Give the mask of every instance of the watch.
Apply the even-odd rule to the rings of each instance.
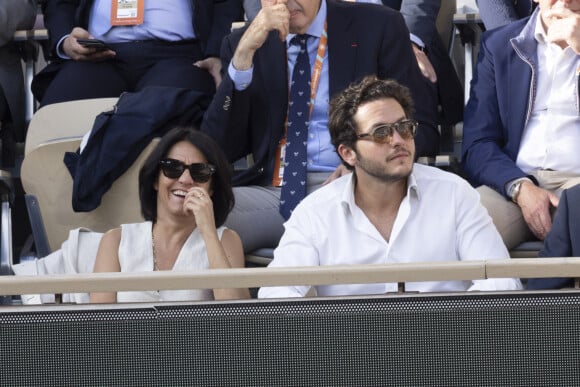
[[[508,192],[508,196],[510,197],[513,202],[517,204],[517,199],[519,195],[521,187],[524,182],[529,181],[529,180],[524,178],[517,181],[511,185]]]

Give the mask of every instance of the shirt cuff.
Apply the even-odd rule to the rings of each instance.
[[[253,66],[246,70],[238,70],[233,66],[233,62],[230,62],[228,69],[228,74],[234,83],[235,89],[238,91],[242,91],[246,89],[250,84],[252,80],[253,72]]]
[[[72,59],[64,53],[61,49],[63,43],[65,39],[69,37],[71,35],[65,35],[59,40],[56,46],[56,53],[59,58],[64,59]]]
[[[515,185],[519,182],[522,181],[528,181],[534,184],[535,184],[530,178],[526,177],[521,177],[523,178],[517,178],[512,180],[507,183],[506,184],[505,189],[506,187],[506,192],[511,199],[513,195],[513,190]]]
[[[411,33],[410,34],[410,41],[419,47],[423,50],[425,49],[425,45],[421,38]]]

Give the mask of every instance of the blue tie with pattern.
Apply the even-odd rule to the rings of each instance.
[[[280,213],[285,219],[289,218],[293,210],[306,195],[307,136],[310,111],[310,102],[311,90],[310,86],[311,76],[311,71],[306,43],[309,35],[295,35],[290,42],[291,45],[299,45],[300,48],[292,74],[292,80],[290,85],[287,132],[284,169],[280,203]]]

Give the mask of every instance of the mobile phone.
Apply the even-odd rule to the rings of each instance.
[[[77,42],[84,47],[89,48],[94,48],[98,50],[99,51],[109,50],[110,48],[106,43],[100,40],[96,39],[77,39]]]

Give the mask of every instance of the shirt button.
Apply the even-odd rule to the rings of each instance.
[[[258,173],[262,174],[260,173],[263,173],[264,169],[264,168],[262,167],[258,169]]]

